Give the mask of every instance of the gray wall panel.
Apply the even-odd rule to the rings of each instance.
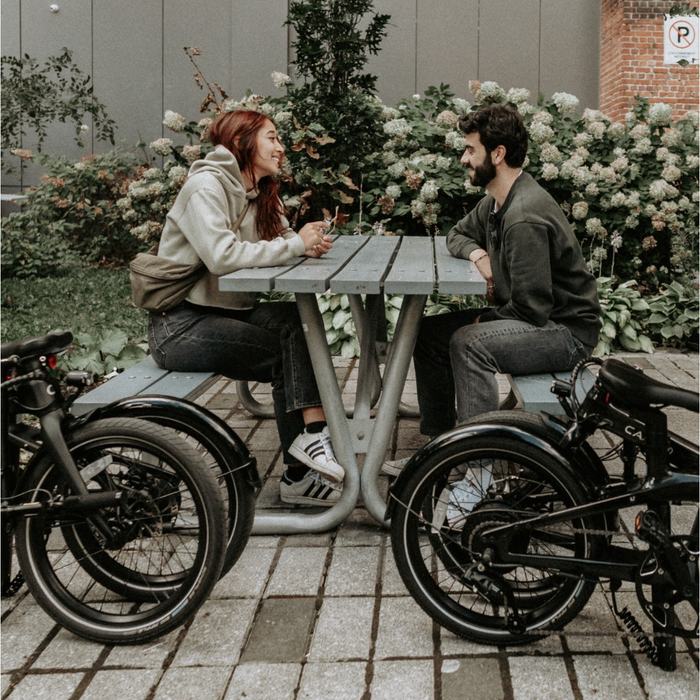
[[[288,72],[288,29],[282,26],[287,17],[287,3],[280,0],[236,0],[230,30],[231,82],[230,81],[231,97],[238,99],[249,89],[256,93],[266,95],[281,95],[270,78],[273,71]]]
[[[19,58],[21,54],[20,37],[20,0],[2,0],[0,7],[0,39],[2,46],[2,54]],[[21,183],[18,174],[2,174],[2,193],[16,193],[20,188]],[[8,155],[17,168],[19,160]],[[8,208],[3,205],[3,216]]]
[[[418,7],[417,74],[418,91],[424,92],[427,87],[442,83],[449,84],[456,95],[467,99],[471,98],[468,88],[468,81],[477,77],[479,52],[479,0],[442,0],[439,4],[432,2],[421,2]]]
[[[575,94],[581,100],[581,109],[588,107],[595,108],[599,102],[600,9],[602,4],[597,0],[542,0],[542,33],[540,66],[540,89],[548,96],[556,92],[567,92]]]
[[[94,18],[94,80],[96,92],[106,106],[109,115],[116,121],[118,128],[118,139],[123,140],[126,146],[133,146],[141,136],[147,143],[161,136],[161,129],[164,110],[162,97],[163,87],[162,25],[161,0],[111,0],[107,2],[95,2],[93,6]]]
[[[194,69],[181,47],[195,45],[204,53],[196,60],[207,79],[218,83],[236,100],[248,89],[261,94],[280,95],[269,77],[273,71],[289,72],[290,29],[283,26],[290,0],[87,0],[56,0],[61,11],[52,14],[49,0],[2,0],[3,54],[29,53],[41,61],[68,45],[81,69],[92,74],[95,92],[117,124],[119,138],[131,148],[141,136],[147,143],[165,134],[162,124],[164,110],[171,109],[190,119],[199,119],[199,104],[204,96],[193,80]],[[535,101],[538,93],[569,92],[580,98],[582,108],[598,106],[600,5],[598,0],[374,0],[375,11],[392,16],[379,56],[370,57],[366,69],[377,76],[378,93],[389,106],[432,85],[448,83],[456,94],[469,100],[468,80],[494,80],[504,88],[527,87]],[[78,157],[83,154],[74,144],[72,127],[53,126],[48,145],[53,153]],[[12,179],[5,176],[3,186],[12,185]]]
[[[479,69],[478,80],[483,81],[495,81],[506,91],[513,87],[529,89],[536,100],[539,87],[539,51],[540,33],[539,22],[540,0],[519,0],[515,3],[511,0],[481,0],[480,6]]]
[[[381,49],[377,56],[371,56],[367,64],[367,71],[377,76],[377,92],[387,105],[395,105],[400,99],[409,97],[416,92],[416,0],[375,0],[375,8],[377,12],[392,15],[387,29],[388,35],[381,44]]]
[[[22,53],[34,57],[41,66],[48,57],[59,55],[64,47],[68,48],[72,53],[73,60],[80,70],[88,76],[92,74],[91,19],[91,0],[72,0],[68,2],[56,1],[60,11],[53,13],[50,9],[50,3],[43,0],[22,0],[21,9],[21,31]],[[75,125],[56,122],[49,126],[42,150],[53,155],[63,155],[72,160],[76,160],[93,152],[92,125],[92,117],[86,116],[83,122],[89,127],[88,138],[84,139],[85,147],[81,148],[75,143]],[[39,165],[31,164],[23,172],[23,182],[34,182],[44,171]],[[29,137],[24,145],[30,149],[34,149],[35,143]]]

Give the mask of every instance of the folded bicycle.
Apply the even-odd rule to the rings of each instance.
[[[653,663],[670,672],[676,665],[676,638],[698,638],[698,446],[668,431],[664,407],[677,407],[698,413],[698,394],[658,382],[622,361],[613,359],[580,363],[569,382],[556,381],[552,388],[566,412],[567,418],[509,410],[480,415],[435,439],[416,453],[392,487],[387,509],[393,551],[400,574],[411,595],[439,624],[475,642],[505,645],[527,643],[563,628],[583,609],[598,583],[607,583],[614,607],[628,634],[636,639]],[[580,403],[576,395],[581,371],[599,364],[596,382]],[[652,627],[646,632],[629,606],[620,607],[618,597],[632,593]],[[615,437],[617,445],[598,455],[604,432]]]
[[[221,574],[231,568],[245,547],[252,525],[257,471],[254,459],[234,432],[214,416],[191,403],[165,397],[140,397],[117,402],[75,419],[70,413],[71,402],[95,380],[90,372],[69,372],[62,380],[55,375],[56,355],[71,346],[71,333],[59,333],[2,345],[2,595],[12,595],[25,581],[36,600],[57,622],[78,635],[98,642],[119,644],[141,642],[160,636],[189,620],[207,598]],[[12,578],[13,539],[21,574]]]

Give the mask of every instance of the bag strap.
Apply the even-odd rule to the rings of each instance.
[[[233,225],[231,229],[233,233],[236,233],[246,214],[250,205],[250,200],[247,200],[244,208],[240,215],[236,221]]]

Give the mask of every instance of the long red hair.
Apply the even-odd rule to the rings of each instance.
[[[257,150],[256,140],[258,132],[269,122],[274,125],[274,121],[262,113],[250,110],[224,112],[216,117],[209,128],[208,137],[213,146],[222,145],[232,152],[241,170],[249,176],[259,193],[256,199],[256,210],[255,221],[258,234],[261,239],[271,240],[281,235],[283,228],[280,218],[285,212],[279,196],[279,188],[277,180],[269,175],[256,181],[253,165]]]

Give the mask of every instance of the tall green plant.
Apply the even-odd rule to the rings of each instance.
[[[49,127],[54,121],[74,123],[75,128],[75,141],[82,147],[89,129],[83,122],[86,114],[92,117],[94,132],[98,140],[107,141],[114,145],[114,122],[107,114],[104,106],[96,99],[90,76],[83,73],[74,61],[70,50],[64,47],[59,55],[49,57],[41,67],[37,60],[26,54],[21,58],[3,56],[0,101],[2,112],[2,123],[1,127],[3,159],[6,151],[18,150],[25,151],[28,145],[40,152]],[[33,134],[37,144],[26,144],[28,134]],[[13,154],[22,157],[22,152]]]

